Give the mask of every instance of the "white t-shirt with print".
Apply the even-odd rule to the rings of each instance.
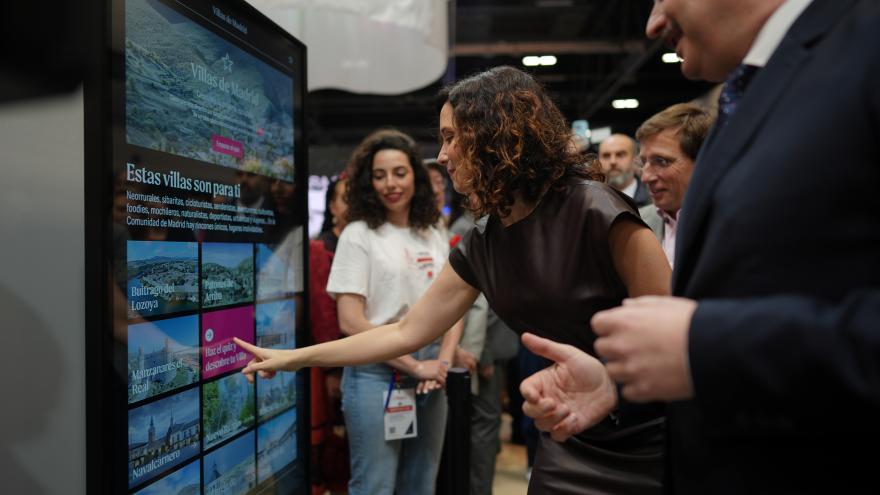
[[[326,292],[335,298],[342,293],[354,293],[365,297],[365,317],[374,326],[395,322],[402,318],[436,278],[446,262],[449,251],[448,242],[438,229],[432,227],[420,230],[397,227],[387,222],[375,229],[370,229],[364,221],[356,221],[346,226],[340,237],[334,257]]]

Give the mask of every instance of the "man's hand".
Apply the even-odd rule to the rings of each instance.
[[[522,336],[522,343],[533,352],[556,363],[552,366],[534,374],[521,383],[520,389],[525,401],[522,408],[526,415],[535,419],[536,426],[541,430],[549,432],[554,440],[563,441],[604,419],[617,405],[617,396],[615,386],[601,362],[573,346],[561,344],[527,333]]]
[[[697,305],[695,301],[682,298],[647,296],[623,301],[623,306],[597,313],[591,321],[594,332],[599,336],[594,345],[596,352],[607,359],[606,367],[611,378],[623,385],[622,394],[625,399],[635,402],[685,400],[693,397],[693,389],[687,362],[687,342],[690,323]]]

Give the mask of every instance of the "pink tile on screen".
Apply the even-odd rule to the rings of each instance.
[[[243,368],[253,356],[241,349],[233,342],[232,338],[237,337],[249,343],[254,343],[254,306],[241,307],[205,313],[202,316],[202,346],[203,378],[209,378],[231,370]]]
[[[243,143],[217,134],[212,134],[212,150],[216,152],[233,156],[240,159],[244,157]]]

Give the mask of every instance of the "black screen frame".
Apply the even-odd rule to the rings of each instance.
[[[124,72],[125,0],[104,0],[83,3],[88,52],[95,56],[84,81],[85,197],[85,241],[86,367],[86,493],[130,493],[126,476],[128,451],[127,438],[128,412],[125,383],[116,376],[125,364],[119,362],[121,355],[113,339],[114,324],[112,287],[113,255],[111,211],[114,191],[114,165],[125,147]],[[307,225],[308,160],[306,127],[307,53],[305,45],[243,0],[160,0],[187,6],[193,16],[200,16],[215,24],[211,31],[253,53],[258,49],[262,60],[278,68],[287,60],[293,64],[288,67],[294,81],[294,158],[295,210],[301,214],[301,225]],[[258,486],[258,493],[307,493],[309,489],[309,390],[308,369],[297,373],[297,453],[296,469],[287,472],[269,486]],[[297,304],[296,340],[300,346],[309,341],[308,264],[308,241],[304,232],[302,255],[303,289]],[[230,26],[221,26],[213,14],[212,7],[219,7],[225,14],[247,24],[247,34]],[[195,162],[189,158],[171,157],[160,152],[144,150],[145,154],[161,154],[172,162]]]

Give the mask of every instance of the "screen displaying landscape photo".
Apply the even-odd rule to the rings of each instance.
[[[206,308],[249,302],[254,300],[253,278],[254,274],[253,245],[248,243],[202,243],[202,306]]]
[[[202,315],[203,361],[203,378],[210,378],[245,366],[252,356],[238,347],[232,339],[236,337],[252,344],[254,340],[254,310],[253,305],[205,313]]]
[[[295,349],[295,301],[290,299],[266,303],[256,304],[256,346],[278,349]]]
[[[296,443],[296,410],[292,409],[287,412],[268,422],[259,426],[257,432],[257,451],[259,483],[262,483],[280,471],[297,458]]]
[[[257,394],[258,412],[261,423],[279,413],[287,409],[294,407],[296,403],[296,379],[295,374],[289,373],[279,373],[270,379],[257,377]]]
[[[198,387],[185,391],[129,411],[128,432],[128,454],[129,466],[128,471],[129,489],[152,479],[189,460],[200,452],[199,403]]]
[[[254,439],[254,430],[246,434],[208,454],[204,458],[204,495],[234,495],[245,494],[256,486]]]
[[[275,246],[264,244],[256,244],[257,297],[259,301],[293,295],[296,290],[293,270],[294,264],[292,260],[275,251]]]
[[[198,244],[193,242],[139,241],[127,241],[127,305],[129,318],[159,315],[198,309]]]
[[[293,150],[294,146],[293,117],[293,82],[291,78],[253,55],[156,0],[126,0],[125,5],[125,112],[127,141],[131,144],[215,164],[293,181]]]
[[[200,469],[200,462],[197,460],[160,480],[135,493],[135,495],[200,495],[200,482],[201,478]]]
[[[128,326],[128,402],[132,403],[197,382],[199,378],[199,324],[197,315],[182,317],[136,324]]]
[[[203,421],[205,450],[216,445],[253,425],[255,421],[254,385],[248,382],[245,376],[240,373],[235,373],[203,385],[202,392]]]

